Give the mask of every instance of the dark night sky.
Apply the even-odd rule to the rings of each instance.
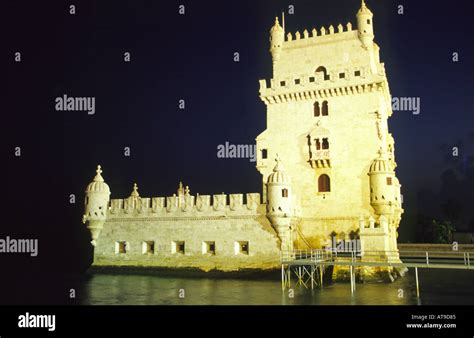
[[[5,185],[1,237],[40,238],[40,254],[36,259],[21,257],[0,257],[5,263],[18,263],[16,269],[50,271],[73,271],[87,263],[88,238],[81,220],[83,208],[83,191],[94,175],[95,166],[99,163],[103,166],[105,179],[112,191],[112,199],[129,196],[133,182],[137,181],[142,196],[166,196],[173,193],[180,179],[190,186],[192,193],[230,193],[261,192],[260,176],[249,160],[224,160],[216,158],[216,146],[227,141],[238,144],[254,143],[255,138],[265,127],[265,107],[258,97],[258,79],[271,78],[271,60],[268,50],[268,32],[275,17],[290,4],[295,5],[295,15],[286,15],[286,30],[292,32],[351,21],[356,26],[355,14],[361,4],[359,0],[303,1],[235,1],[231,3],[212,1],[54,1],[28,2],[8,0],[1,3],[2,53],[2,77],[6,83],[2,100],[2,153]],[[439,178],[446,166],[442,144],[453,146],[474,131],[472,94],[474,74],[472,0],[437,1],[366,0],[374,14],[375,38],[381,49],[381,60],[385,62],[392,96],[421,97],[421,115],[415,116],[408,112],[395,112],[389,123],[396,142],[397,174],[401,181],[406,213],[417,213],[416,193],[423,187],[438,189]],[[63,95],[96,97],[96,114],[91,116],[84,112],[58,112],[54,110],[54,98]],[[463,144],[460,155],[474,154],[474,139]],[[77,5],[77,13],[74,17],[67,13],[70,2]],[[12,153],[15,146],[22,146],[22,156],[16,159]],[[180,3],[186,4],[186,16],[178,15],[177,8]],[[13,56],[16,51],[22,52],[22,63],[14,63]],[[180,98],[186,99],[186,110],[179,110],[177,103]],[[71,206],[67,198],[72,193],[77,195],[77,203]],[[397,15],[397,4],[405,5],[405,15]],[[131,52],[131,63],[122,62],[125,51]],[[131,157],[123,157],[124,146],[131,146]],[[233,63],[234,51],[240,52],[240,63]],[[459,52],[459,63],[452,62],[452,52]]]

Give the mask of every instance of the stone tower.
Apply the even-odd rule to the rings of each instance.
[[[324,248],[335,235],[338,240],[359,239],[365,244],[364,250],[383,251],[398,256],[396,245],[396,233],[403,210],[401,204],[400,185],[395,175],[394,139],[388,130],[388,119],[392,114],[390,90],[384,66],[379,57],[379,47],[374,40],[373,15],[363,0],[361,6],[356,15],[357,29],[350,23],[293,33],[286,33],[277,19],[270,31],[270,50],[273,67],[273,79],[260,81],[260,97],[266,106],[267,128],[257,138],[257,169],[262,175],[264,201],[268,201],[269,206],[273,205],[273,178],[275,174],[271,159],[275,158],[277,153],[285,160],[286,173],[291,179],[292,203],[301,207],[298,218],[293,218],[297,233],[296,248]]]
[[[106,219],[110,195],[110,191],[109,186],[105,183],[103,177],[101,176],[102,170],[99,164],[96,171],[96,175],[91,183],[87,187],[85,193],[85,212],[82,219],[83,223],[87,223],[87,227],[90,231],[92,240],[91,242],[93,246],[96,246],[97,241]]]

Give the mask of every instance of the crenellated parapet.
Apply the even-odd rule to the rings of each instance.
[[[348,22],[347,24],[343,25],[339,23],[336,28],[331,24],[327,29],[324,26],[319,29],[313,28],[309,32],[306,28],[302,34],[297,30],[293,35],[290,31],[286,35],[283,46],[285,48],[301,47],[306,44],[325,43],[331,40],[331,42],[340,40],[349,39],[357,37],[357,30],[353,30],[352,23]]]
[[[260,193],[234,194],[226,194],[202,195],[198,194],[194,196],[189,193],[184,194],[180,194],[178,189],[178,193],[172,196],[147,198],[130,196],[124,199],[113,199],[111,200],[107,218],[127,218],[131,216],[162,217],[171,217],[197,215],[208,216],[228,214],[256,214],[261,204]]]

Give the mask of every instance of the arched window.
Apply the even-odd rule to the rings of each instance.
[[[314,116],[316,117],[320,116],[320,107],[319,102],[315,102],[313,108],[314,112]]]
[[[325,67],[321,66],[317,68],[315,72],[318,73],[320,73],[321,72],[323,76],[322,76],[324,81],[326,81],[330,79],[329,74],[328,76],[327,71]]]
[[[328,116],[328,102],[326,101],[324,101],[322,105],[322,115],[324,116]]]
[[[320,150],[321,148],[321,144],[319,139],[316,139],[316,150]]]
[[[330,192],[330,179],[328,175],[324,174],[323,174],[319,176],[318,181],[318,191],[321,192]]]
[[[284,188],[286,189],[282,189],[282,197],[287,198],[288,196],[288,189]]]

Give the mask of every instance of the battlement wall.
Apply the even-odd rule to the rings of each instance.
[[[311,34],[306,28],[302,34],[298,31],[295,32],[294,35],[290,32],[287,33],[284,44],[284,48],[299,47],[309,44],[333,42],[346,39],[350,39],[358,36],[358,31],[352,29],[352,25],[349,21],[345,26],[338,24],[337,29],[331,24],[327,29],[323,26],[319,31],[315,28],[311,29]]]
[[[217,216],[234,215],[253,215],[265,213],[265,206],[261,204],[260,193],[246,193],[244,201],[244,194],[227,194],[201,195],[191,196],[193,195],[144,198],[140,197],[131,197],[124,199],[111,199],[107,218],[120,218],[132,216],[163,217]]]

